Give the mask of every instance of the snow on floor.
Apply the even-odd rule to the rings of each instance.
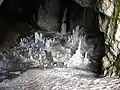
[[[109,77],[99,78],[95,78],[92,73],[84,71],[84,70],[75,69],[71,68],[56,68],[52,69],[42,69],[44,70],[36,69],[32,69],[27,71],[17,78],[13,78],[15,79],[11,80],[12,81],[6,80],[1,83],[0,84],[0,90],[120,90],[120,79],[116,77]]]

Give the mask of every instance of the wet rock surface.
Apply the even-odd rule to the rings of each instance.
[[[97,78],[94,77],[94,74],[79,69],[69,68],[56,68],[52,69],[45,69],[41,70],[39,69],[35,69],[29,70],[27,71],[17,78],[10,80],[12,81],[6,80],[4,82],[0,83],[0,90],[75,90],[73,89],[78,90],[119,90],[120,86],[120,82],[119,78],[115,77],[111,77]]]

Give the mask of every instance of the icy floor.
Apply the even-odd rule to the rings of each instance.
[[[7,80],[1,83],[0,84],[0,90],[120,90],[120,79],[116,77],[109,77],[99,78],[95,78],[92,73],[87,72],[82,70],[77,69],[65,68],[55,68],[53,69],[43,69],[45,70],[35,69],[29,70],[27,71],[17,78],[14,79],[10,81],[7,81]]]

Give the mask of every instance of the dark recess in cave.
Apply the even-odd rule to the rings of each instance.
[[[100,32],[99,27],[99,23],[98,14],[95,12],[94,7],[83,7],[81,6],[77,3],[73,1],[72,0],[68,9],[67,15],[68,19],[67,18],[68,23],[67,21],[68,27],[70,29],[67,29],[71,31],[72,30],[78,25],[81,27],[84,27],[88,32],[99,33]]]

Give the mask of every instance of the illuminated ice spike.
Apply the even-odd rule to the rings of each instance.
[[[84,62],[84,58],[81,53],[81,41],[80,39],[78,48],[75,53],[70,59],[67,64],[67,67],[71,67],[84,68],[85,66]]]
[[[45,48],[47,51],[51,51],[51,47],[52,49],[51,45],[52,41],[50,38],[49,40],[47,40],[45,44]]]
[[[86,52],[85,55],[84,60],[84,64],[87,65],[90,63],[89,58],[86,56],[88,56],[88,52]]]
[[[40,34],[37,32],[35,32],[35,43],[38,43],[36,42],[41,41],[42,43],[43,39],[43,36],[41,32]]]

